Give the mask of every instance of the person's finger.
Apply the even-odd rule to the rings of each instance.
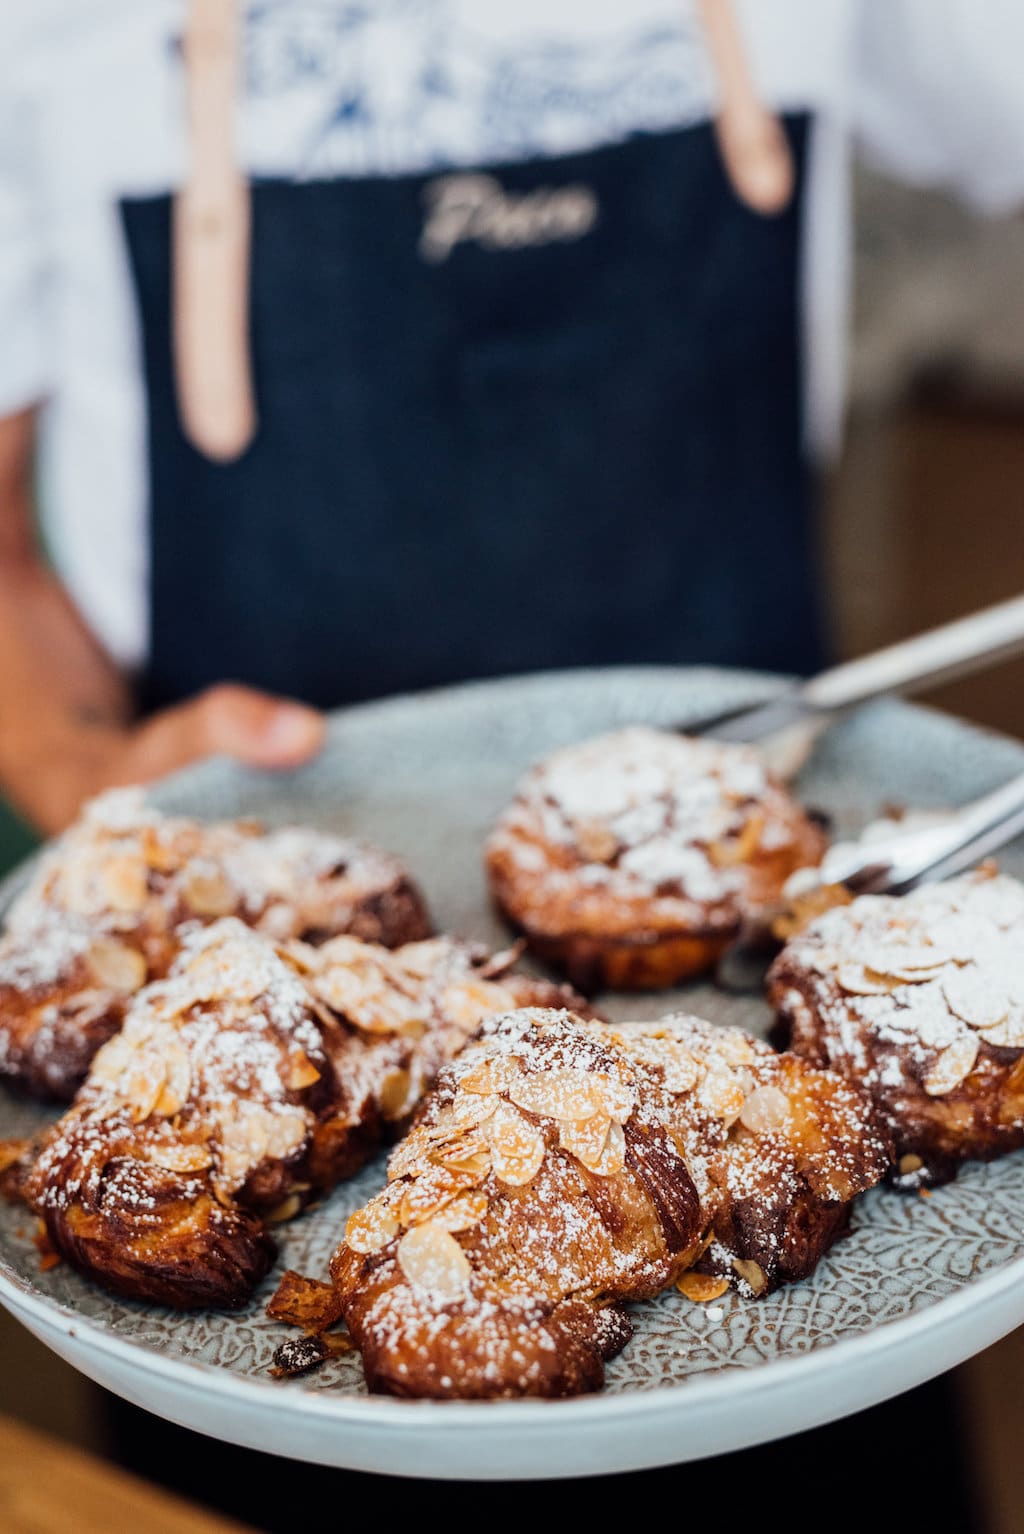
[[[148,720],[136,734],[128,765],[137,770],[139,777],[155,777],[210,755],[226,755],[249,765],[280,769],[297,766],[315,755],[323,744],[325,724],[321,714],[303,705],[235,685],[223,684]]]

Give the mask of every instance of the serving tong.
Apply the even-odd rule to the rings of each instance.
[[[755,744],[779,776],[795,777],[825,729],[856,706],[881,696],[910,693],[937,682],[965,674],[1024,650],[1024,601],[1022,597],[999,604],[792,685],[766,703],[707,716],[682,727],[684,733],[706,735],[719,740]],[[822,886],[842,885],[855,894],[903,894],[922,883],[954,876],[1024,833],[1024,778],[1024,773],[956,810],[894,823],[892,829],[832,845],[819,867],[800,870],[787,884],[786,897],[804,896]],[[731,990],[759,990],[771,955],[779,945],[771,936],[771,914],[743,936],[721,965],[718,978]]]
[[[898,821],[890,833],[832,845],[819,868],[803,870],[796,876],[801,893],[817,885],[844,885],[854,893],[902,894],[924,882],[950,877],[975,865],[978,861],[1024,832],[1024,772],[1005,784],[958,809],[921,820],[902,829]]]
[[[816,889],[842,885],[853,894],[904,894],[923,883],[944,879],[966,871],[1024,832],[1024,776],[1022,772],[1005,784],[955,810],[912,819],[905,828],[895,821],[891,832],[872,833],[859,840],[834,843],[819,866],[800,869],[787,881],[782,904],[749,922],[734,946],[724,955],[715,973],[722,988],[738,992],[762,992],[768,966],[782,944],[773,931],[776,919],[786,914],[787,902],[805,899]]]
[[[800,770],[821,734],[840,717],[862,704],[885,695],[912,694],[929,686],[971,672],[1024,651],[1024,595],[990,607],[823,672],[808,680],[792,683],[768,701],[703,716],[679,726],[679,733],[708,736],[725,741],[756,744],[779,776],[791,778]]]

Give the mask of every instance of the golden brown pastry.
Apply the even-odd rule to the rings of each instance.
[[[826,845],[823,833],[765,768],[752,749],[637,727],[558,751],[529,772],[486,843],[486,866],[496,903],[537,954],[562,968],[583,990],[665,988],[709,969],[736,938],[745,920],[776,904],[786,879],[799,867],[819,863]]]
[[[0,1077],[39,1096],[69,1100],[83,1078],[94,1052],[119,1029],[128,1001],[147,981],[164,975],[178,950],[182,928],[232,914],[274,938],[316,941],[343,931],[391,946],[425,937],[431,928],[423,900],[402,865],[392,856],[323,832],[298,828],[267,831],[252,823],[204,823],[164,816],[147,805],[139,790],[119,790],[100,797],[44,857],[34,878],[8,914],[6,933],[0,943]]]
[[[230,918],[188,934],[168,977],[140,992],[129,1008],[122,1031],[99,1050],[77,1101],[47,1136],[22,1188],[25,1199],[43,1219],[52,1247],[77,1267],[115,1292],[185,1308],[240,1305],[267,1270],[275,1251],[267,1226],[296,1214],[312,1198],[360,1166],[389,1129],[407,1116],[443,1061],[456,1051],[490,1009],[553,993],[553,986],[524,977],[496,978],[502,961],[485,964],[475,949],[440,938],[391,951],[350,938],[338,938],[318,949],[294,941],[276,945]]]
[[[718,1273],[754,1296],[808,1273],[848,1221],[852,1197],[880,1179],[889,1163],[889,1145],[866,1098],[844,1081],[738,1033],[689,1018],[613,1026],[583,1022],[569,1012],[532,1009],[487,1019],[475,1040],[442,1073],[406,1139],[392,1152],[387,1188],[351,1218],[330,1270],[338,1298],[332,1310],[316,1292],[321,1327],[343,1317],[362,1356],[369,1389],[409,1397],[468,1398],[571,1395],[601,1387],[605,1362],[627,1342],[631,1329],[621,1303],[653,1296],[697,1266],[707,1282]],[[303,1316],[291,1297],[273,1313]]]
[[[803,1057],[839,1071],[869,1091],[892,1129],[898,1154],[897,1180],[906,1186],[946,1180],[966,1158],[988,1159],[1024,1145],[1024,884],[988,871],[921,888],[903,897],[863,896],[818,918],[783,950],[769,973],[769,995],[780,1019],[780,1038]]]

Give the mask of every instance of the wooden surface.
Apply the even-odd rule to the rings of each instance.
[[[979,1527],[989,1534],[1024,1534],[1024,1458],[1021,1453],[1024,1435],[1024,1327],[971,1360],[957,1372],[963,1414],[972,1449],[980,1504]]]
[[[133,1529],[142,1534],[245,1534],[241,1525],[222,1519],[164,1493],[61,1442],[45,1437],[6,1417],[0,1419],[0,1529],[5,1534],[116,1534]]]

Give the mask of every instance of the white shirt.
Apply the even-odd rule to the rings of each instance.
[[[118,209],[121,197],[167,192],[180,181],[185,155],[180,37],[183,0],[5,0],[0,12],[0,416],[43,401],[40,499],[46,535],[62,577],[91,626],[117,660],[134,667],[145,658],[148,615],[145,407],[137,326]],[[690,0],[247,0],[244,29],[244,96],[239,115],[239,152],[250,174],[303,179],[407,174],[560,154],[705,121],[714,109],[715,84]],[[772,106],[814,113],[803,302],[810,440],[820,448],[834,441],[841,417],[848,280],[848,152],[855,134],[886,166],[918,181],[951,185],[983,208],[1010,206],[1024,196],[1024,95],[1018,78],[1024,50],[1024,7],[1012,0],[874,0],[735,0],[759,87]]]

